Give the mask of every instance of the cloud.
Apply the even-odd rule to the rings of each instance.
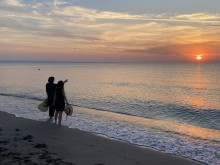
[[[193,60],[195,55],[200,54],[201,54],[205,57],[207,61],[209,61],[213,60],[213,56],[216,56],[220,61],[220,57],[217,56],[220,49],[218,45],[220,44],[220,42],[206,42],[202,43],[198,43],[184,44],[180,44],[174,45],[176,44],[170,45],[156,46],[151,48],[143,49],[126,49],[125,52],[130,53],[138,54],[143,56],[146,60],[151,59],[151,60],[155,58],[156,59],[158,60],[159,59],[163,61],[167,61],[166,60],[170,61],[174,60],[175,61],[188,61]]]
[[[7,4],[5,5],[14,6],[21,7],[25,5],[21,2],[23,2],[23,0],[3,0],[3,3]]]
[[[208,26],[212,26],[216,27],[220,26],[220,25],[206,25]]]
[[[68,48],[71,52],[74,46],[73,52],[79,54],[121,54],[140,55],[144,57],[147,54],[164,57],[178,56],[186,51],[179,45],[186,45],[182,46],[188,50],[187,44],[204,43],[215,42],[219,41],[220,33],[220,29],[216,28],[220,23],[220,14],[204,13],[180,14],[171,13],[151,14],[146,13],[137,15],[123,12],[103,11],[76,6],[70,6],[67,2],[55,0],[56,1],[26,1],[25,5],[23,1],[14,1],[4,1],[4,5],[0,4],[0,33],[1,37],[0,42],[2,44],[18,45],[23,47],[28,46],[44,46],[62,48]],[[176,47],[180,49],[174,49]]]
[[[22,22],[25,22],[24,18],[25,19],[47,21],[51,21],[52,19],[46,15],[43,14],[36,11],[27,11],[20,8],[1,8],[0,6],[1,11],[0,12],[0,17],[4,19],[5,18],[11,18],[19,20]]]
[[[220,23],[220,14],[205,13],[201,13],[183,14],[178,15],[178,14],[167,13],[159,14],[144,14],[136,15],[123,12],[102,11],[82,7],[78,6],[66,6],[62,7],[57,7],[50,13],[53,15],[66,17],[77,18],[83,18],[91,21],[106,20],[110,20],[114,21],[114,20],[141,21],[148,21],[169,22],[174,22],[203,23]]]
[[[72,25],[76,25],[76,23],[80,23],[81,25],[96,24],[101,24],[104,22],[131,24],[138,23],[154,22],[163,23],[161,22],[168,23],[186,23],[184,22],[193,23],[205,23],[220,24],[220,14],[200,13],[195,13],[182,15],[172,14],[171,13],[167,14],[166,13],[160,14],[143,14],[137,15],[121,12],[101,11],[93,9],[86,8],[78,6],[66,6],[67,2],[59,1],[55,0],[53,3],[43,1],[34,3],[35,2],[30,2],[24,5],[19,1],[13,0],[9,0],[4,2],[10,6],[13,5],[21,6],[23,10],[15,8],[10,8],[6,6],[0,10],[7,16],[11,16],[19,18],[29,18],[39,20],[43,20],[48,19],[46,20],[61,21],[65,25],[70,25],[72,22]]]
[[[202,20],[211,20],[209,21],[214,20],[218,20],[219,22],[220,18],[220,15],[218,14],[202,13],[194,13],[192,14],[177,15],[176,17],[177,19],[186,20],[199,20],[197,21]]]
[[[58,1],[59,0],[54,0],[54,3],[55,7],[60,6],[58,5],[63,5],[68,4],[68,2]]]

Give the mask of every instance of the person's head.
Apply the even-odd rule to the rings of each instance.
[[[54,81],[54,77],[49,77],[48,80],[49,83],[53,83]]]
[[[57,84],[57,86],[59,89],[63,89],[64,87],[64,82],[63,81],[59,81]]]

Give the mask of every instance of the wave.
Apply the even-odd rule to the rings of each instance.
[[[188,106],[183,106],[169,103],[165,103],[151,100],[147,101],[143,101],[135,99],[131,103],[127,102],[120,102],[100,100],[92,100],[84,98],[73,98],[75,99],[69,98],[69,102],[76,103],[78,104],[70,104],[75,107],[93,109],[100,111],[107,111],[122,114],[133,116],[141,117],[149,119],[163,120],[170,121],[174,121],[181,124],[185,124],[209,129],[220,130],[220,124],[219,120],[220,116],[220,110],[216,109],[196,109],[192,107]],[[0,93],[0,96],[6,96],[20,98],[28,99],[33,100],[42,101],[46,98],[40,98],[35,96],[24,94],[12,94]]]

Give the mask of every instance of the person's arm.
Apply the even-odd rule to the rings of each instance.
[[[65,102],[67,103],[65,104],[69,104],[65,94],[65,92],[66,91],[62,90]]]
[[[67,81],[68,83],[68,79],[67,78],[64,82],[64,85]]]
[[[55,88],[54,95],[53,102],[52,106],[54,107],[55,106],[56,96],[56,90]]]
[[[48,84],[46,84],[46,91],[47,95],[49,95]]]

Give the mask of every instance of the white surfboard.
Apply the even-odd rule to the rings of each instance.
[[[47,102],[49,101],[47,100],[46,98],[43,102],[38,105],[38,109],[42,111],[43,112],[44,112],[48,111],[48,107],[49,107]]]

